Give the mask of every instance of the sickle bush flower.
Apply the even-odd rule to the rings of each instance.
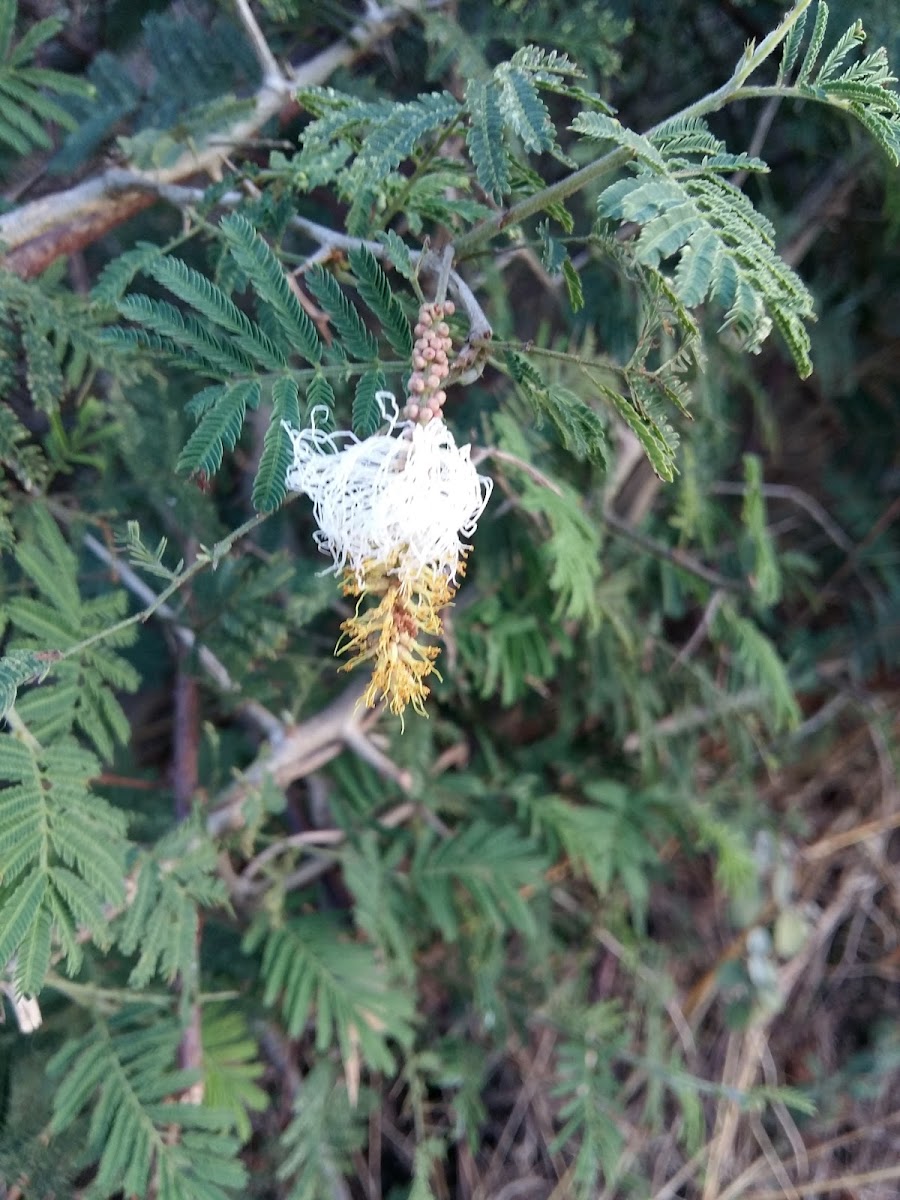
[[[285,424],[295,455],[286,475],[287,487],[311,498],[318,529],[314,536],[319,549],[333,558],[335,573],[342,574],[344,594],[358,597],[355,615],[344,622],[337,653],[350,656],[343,670],[371,660],[374,674],[362,700],[371,708],[382,697],[394,714],[402,714],[407,704],[422,714],[429,689],[423,680],[434,671],[438,648],[418,639],[442,634],[439,610],[450,602],[464,573],[470,538],[490,496],[493,481],[476,473],[468,445],[459,447],[440,416],[423,423],[400,420],[394,395],[380,391],[377,396],[388,430],[361,441],[348,430],[329,434],[316,427],[317,410],[312,411],[310,428],[298,431]]]

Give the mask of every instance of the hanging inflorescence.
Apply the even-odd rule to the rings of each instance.
[[[371,661],[373,674],[362,700],[371,708],[380,698],[399,716],[409,703],[421,714],[430,689],[424,681],[434,670],[439,648],[429,640],[442,634],[440,610],[450,602],[464,573],[469,542],[490,495],[493,481],[475,471],[468,444],[459,448],[441,416],[446,395],[441,386],[449,370],[450,331],[442,319],[450,306],[423,305],[415,330],[417,338],[403,419],[391,392],[376,394],[387,430],[361,441],[350,431],[327,432],[317,427],[318,409],[310,414],[310,427],[299,432],[285,424],[295,454],[286,476],[287,487],[311,498],[318,528],[314,536],[319,549],[333,558],[335,572],[342,575],[344,594],[357,597],[356,613],[345,621],[336,653],[350,655],[343,670]]]

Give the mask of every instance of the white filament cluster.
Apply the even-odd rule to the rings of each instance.
[[[360,583],[367,563],[394,564],[399,577],[413,577],[426,566],[455,577],[462,553],[470,547],[460,538],[471,537],[491,493],[492,480],[478,474],[470,460],[470,446],[457,447],[453,435],[440,418],[425,424],[400,421],[394,396],[386,391],[375,394],[388,426],[387,432],[361,440],[347,430],[329,434],[315,427],[317,410],[312,411],[310,428],[298,431],[283,423],[293,445],[294,459],[286,474],[286,486],[311,498],[319,528],[314,537],[321,552],[332,555],[335,571],[354,570]]]

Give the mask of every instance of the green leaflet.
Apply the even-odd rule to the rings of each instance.
[[[313,411],[319,410],[316,414],[316,427],[330,432],[334,427],[334,417],[335,397],[333,389],[327,377],[317,374],[312,379],[307,390],[306,399],[306,421],[311,420]]]
[[[725,637],[734,647],[736,655],[735,673],[748,685],[759,688],[763,694],[766,716],[774,730],[791,729],[799,723],[801,714],[786,665],[772,641],[754,621],[740,615],[731,604],[722,604],[716,618],[717,627],[721,629]]]
[[[238,347],[263,370],[277,370],[285,365],[284,358],[277,348],[256,324],[251,321],[214,282],[177,258],[167,257],[152,262],[148,269],[152,276],[214,324],[233,336]]]
[[[614,1066],[617,1053],[627,1046],[626,1022],[617,1002],[610,1001],[594,1004],[565,1036],[559,1048],[558,1081],[554,1091],[559,1107],[559,1131],[552,1145],[555,1150],[568,1146],[574,1151],[572,1178],[581,1196],[596,1194],[602,1176],[604,1183],[616,1181],[620,1170],[623,1136],[615,1120],[610,1100],[617,1087]],[[595,1050],[597,1046],[604,1047],[601,1055]]]
[[[27,364],[27,379],[30,393],[38,409],[47,414],[55,412],[59,407],[65,391],[65,385],[57,354],[49,337],[52,327],[52,314],[39,315],[33,312],[25,315],[21,325],[22,342]]]
[[[189,976],[195,957],[200,908],[226,907],[228,900],[227,892],[216,872],[217,852],[215,844],[206,837],[199,821],[192,819],[184,822],[158,841],[150,852],[140,852],[132,876],[133,890],[130,901],[115,929],[116,942],[126,955],[138,955],[128,981],[133,988],[142,988],[158,976],[172,984],[178,975]]]
[[[121,299],[137,273],[146,271],[162,253],[160,247],[152,243],[138,242],[132,250],[127,251],[105,265],[91,291],[91,298],[95,303],[114,305]]]
[[[762,465],[757,455],[744,455],[744,465],[746,488],[742,512],[742,519],[751,542],[754,558],[753,568],[750,577],[756,594],[761,604],[767,606],[775,605],[781,597],[782,586],[781,573],[772,537],[768,529],[766,504],[762,491]]]
[[[562,271],[572,312],[578,312],[584,308],[585,302],[583,286],[579,275],[570,258],[567,256],[562,265]]]
[[[286,422],[292,429],[300,429],[299,389],[296,380],[291,377],[285,377],[275,382],[272,389],[272,412],[271,421],[264,440],[263,450],[253,487],[252,500],[254,507],[259,511],[273,511],[281,504],[286,494],[285,475],[293,459],[293,446],[282,422]]]
[[[317,363],[321,356],[321,343],[311,320],[298,301],[296,293],[289,285],[286,276],[272,250],[247,219],[240,214],[233,214],[223,219],[221,227],[228,243],[231,255],[250,280],[257,297],[270,305],[288,344],[311,364]]]
[[[399,164],[413,155],[416,148],[429,134],[438,133],[437,142],[441,142],[445,130],[453,123],[459,112],[459,104],[448,92],[422,95],[408,104],[392,105],[385,116],[370,126],[363,136],[359,152],[348,172],[345,185],[352,201],[347,220],[348,231],[362,236],[371,228],[373,208],[380,188],[389,178]]]
[[[415,270],[409,248],[394,230],[389,230],[378,235],[378,239],[385,247],[388,259],[402,276],[411,283],[415,278]]]
[[[622,395],[614,389],[601,386],[599,390],[618,414],[635,434],[643,447],[652,466],[657,475],[666,482],[671,482],[675,478],[677,438],[669,425],[662,425],[645,411],[640,411],[634,401]]]
[[[461,655],[476,682],[481,698],[496,697],[505,709],[526,696],[535,683],[553,679],[557,665],[557,654],[563,658],[565,651],[550,645],[546,632],[546,621],[534,612],[504,611],[498,602],[488,603],[482,608],[488,627],[483,631],[479,628],[463,629],[460,645]]]
[[[817,7],[813,28],[804,58],[797,75],[796,84],[801,85],[807,82],[815,65],[824,43],[828,19],[828,5],[820,0]]]
[[[197,428],[191,436],[184,448],[178,462],[178,469],[188,473],[201,473],[211,476],[220,468],[225,447],[233,449],[241,433],[247,408],[257,408],[262,393],[259,383],[255,381],[246,381],[225,389],[203,414]]]
[[[351,357],[361,361],[372,361],[377,355],[377,342],[374,336],[365,326],[356,308],[350,303],[334,276],[324,270],[318,263],[304,276],[307,286],[330,318],[340,336],[343,350]]]
[[[418,840],[410,874],[411,881],[431,919],[449,942],[459,938],[467,907],[473,907],[483,920],[500,930],[510,925],[528,935],[534,933],[534,917],[519,890],[537,880],[547,864],[531,841],[512,828],[494,827],[483,821],[474,820],[454,836],[440,839],[425,835]],[[466,894],[466,901],[461,900],[460,890]]]
[[[385,379],[380,369],[367,372],[359,378],[355,392],[352,411],[352,424],[354,432],[361,438],[370,437],[384,422],[384,416],[380,405],[376,397],[379,392],[385,390]]]
[[[58,657],[58,652],[48,651],[12,650],[0,659],[0,721],[4,718],[15,703],[19,687],[28,682],[35,681],[40,682],[52,669],[53,664]]]
[[[778,78],[782,82],[792,69],[796,62],[802,40],[808,14],[808,10],[803,12],[800,18],[793,26],[784,42],[781,61],[779,67]]]
[[[333,1200],[335,1176],[350,1169],[354,1154],[364,1147],[367,1133],[366,1122],[371,1096],[364,1092],[361,1103],[351,1104],[345,1082],[339,1078],[335,1066],[325,1059],[316,1063],[304,1079],[303,1091],[298,1095],[292,1118],[281,1137],[282,1160],[278,1169],[278,1178],[286,1183],[286,1200]]]
[[[32,442],[30,432],[8,406],[0,407],[0,464],[8,468],[26,491],[32,491],[40,487],[45,480],[48,468],[46,460],[41,448]]]
[[[546,385],[540,376],[521,355],[509,351],[506,356],[506,362],[539,423],[546,418],[550,420],[564,448],[576,458],[596,463],[604,463],[606,455],[607,440],[605,427],[598,415],[583,400],[568,389],[559,385]]]
[[[529,151],[539,153],[550,150],[556,143],[555,130],[546,106],[543,102],[533,81],[525,71],[511,64],[501,64],[495,71],[495,79],[499,86],[499,104],[507,125]]]
[[[486,193],[499,203],[509,189],[510,181],[507,163],[507,152],[503,139],[503,117],[497,93],[490,85],[473,78],[467,85],[466,100],[470,121],[467,137],[467,144],[480,184]]]
[[[106,337],[113,342],[123,342],[161,351],[170,360],[206,374],[227,378],[252,370],[252,360],[237,343],[190,314],[185,315],[173,305],[139,293],[133,293],[124,297],[116,306],[122,316],[140,326],[136,330],[113,327],[106,331]]]
[[[399,300],[392,292],[387,277],[378,262],[367,248],[361,247],[348,251],[348,258],[356,279],[356,285],[360,295],[381,325],[388,342],[402,359],[409,359],[413,349],[413,339],[409,324]]]
[[[29,67],[28,63],[42,46],[59,32],[63,23],[56,19],[36,20],[16,45],[12,44],[18,8],[16,0],[3,0],[0,10],[0,142],[17,154],[26,155],[35,147],[46,150],[53,146],[44,124],[57,124],[68,129],[74,128],[77,122],[68,109],[46,94],[92,97],[93,90],[85,81],[73,75],[50,69]]]
[[[260,1059],[259,1046],[241,1012],[224,1005],[204,1007],[202,1021],[203,1072],[205,1085],[204,1100],[211,1108],[226,1111],[232,1115],[236,1132],[242,1143],[248,1141],[254,1131],[247,1112],[262,1112],[269,1106],[269,1095],[260,1085],[264,1075],[264,1067]]]
[[[587,878],[600,895],[608,894],[616,882],[621,884],[638,927],[645,925],[650,889],[650,871],[658,856],[652,840],[663,835],[672,822],[663,793],[634,792],[612,779],[584,783],[582,804],[574,804],[561,797],[548,798],[533,815],[547,839],[558,839],[569,857],[575,871]]]

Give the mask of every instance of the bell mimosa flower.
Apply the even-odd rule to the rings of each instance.
[[[311,498],[318,529],[314,536],[319,549],[332,557],[335,573],[342,574],[344,593],[358,597],[355,615],[345,621],[337,653],[350,655],[343,670],[371,660],[374,674],[362,700],[370,707],[382,698],[394,714],[402,714],[408,703],[421,714],[429,689],[424,680],[432,673],[439,648],[423,639],[441,636],[440,609],[450,602],[463,576],[470,539],[491,493],[492,481],[476,472],[468,445],[460,447],[439,415],[420,421],[400,420],[394,395],[381,391],[376,395],[387,424],[386,432],[361,440],[349,431],[327,433],[316,427],[317,410],[312,411],[310,428],[298,431],[285,424],[295,455],[286,475],[287,487]]]

